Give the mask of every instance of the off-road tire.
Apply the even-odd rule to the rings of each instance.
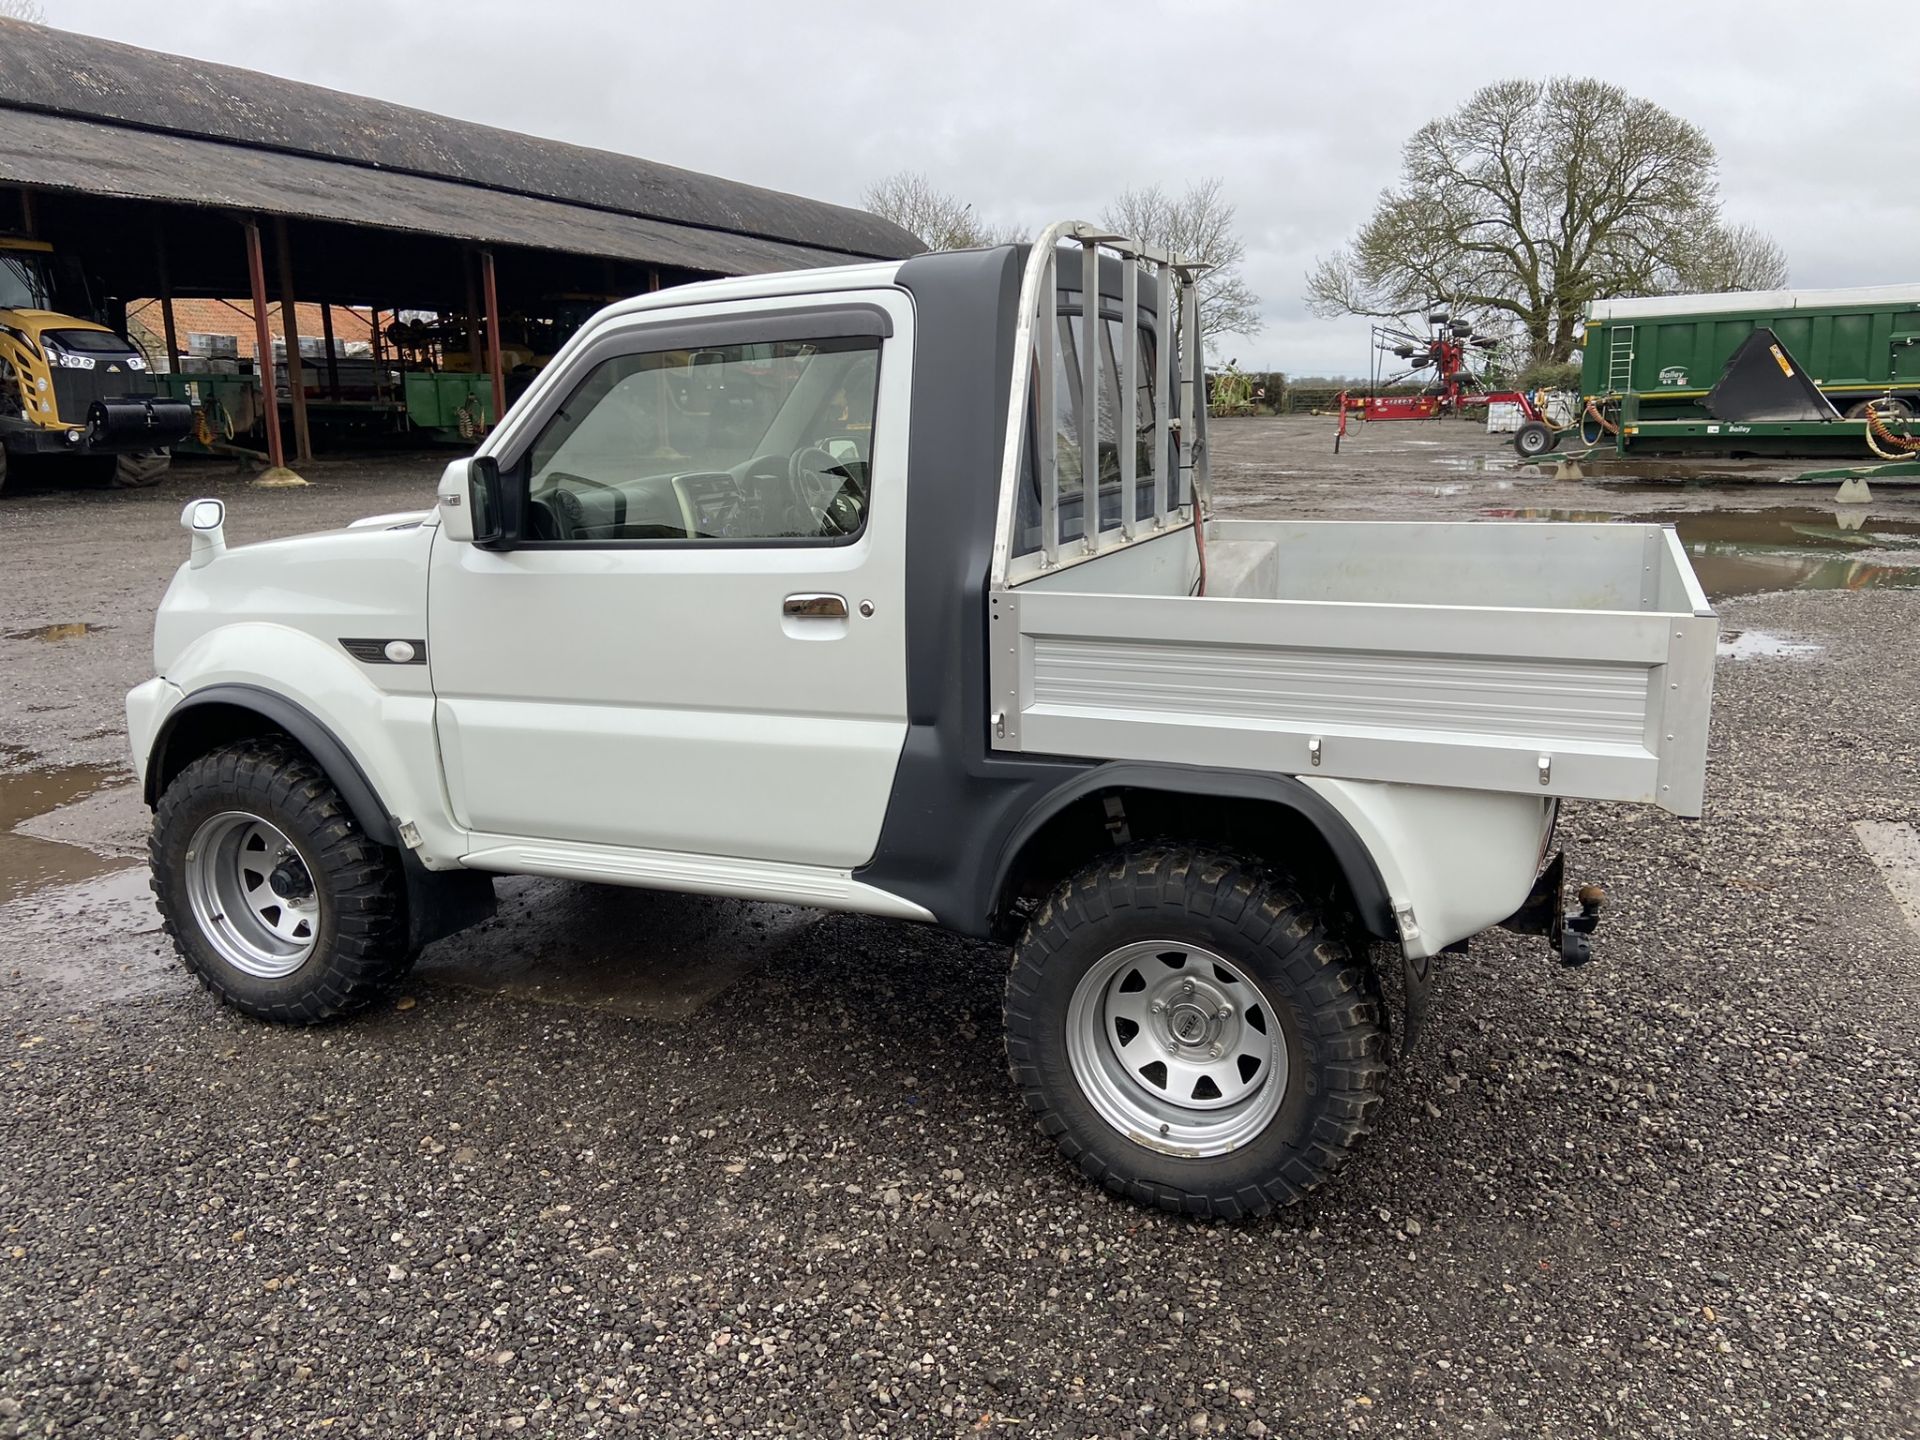
[[[164,449],[154,451],[118,454],[114,456],[110,484],[116,488],[146,488],[160,483],[168,474],[171,463],[171,453]]]
[[[7,477],[8,465],[8,453],[3,445],[0,445],[0,491],[4,491]]]
[[[1286,878],[1240,857],[1196,847],[1151,845],[1116,851],[1063,883],[1032,917],[1014,952],[1004,1009],[1009,1071],[1044,1133],[1068,1160],[1112,1192],[1176,1213],[1230,1219],[1259,1216],[1296,1201],[1335,1174],[1369,1133],[1387,1073],[1386,1042],[1377,988],[1352,945],[1305,901]],[[1174,1157],[1129,1138],[1097,1112],[1073,1070],[1067,1037],[1069,1011],[1078,982],[1119,948],[1142,940],[1177,941],[1207,948],[1247,973],[1260,991],[1287,1045],[1286,1088],[1277,1111],[1256,1136],[1224,1155]]]
[[[374,1002],[405,974],[411,963],[403,874],[396,853],[368,838],[319,766],[292,742],[256,738],[215,750],[188,764],[167,788],[158,805],[150,840],[151,883],[167,933],[185,966],[223,1002],[255,1018],[292,1024],[315,1024],[348,1015]],[[222,956],[199,926],[188,891],[188,848],[200,826],[211,817],[235,810],[258,816],[280,830],[297,848],[321,902],[321,917],[311,954],[291,974],[269,979],[247,973]]]

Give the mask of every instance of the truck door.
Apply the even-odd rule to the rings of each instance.
[[[1920,333],[1897,333],[1891,337],[1892,378],[1896,385],[1920,385]]]
[[[482,851],[491,835],[849,869],[869,859],[877,842],[906,728],[904,563],[912,309],[905,295],[887,290],[764,300],[645,313],[576,350],[498,440],[508,538],[498,550],[438,538],[430,577],[429,661],[450,803]]]

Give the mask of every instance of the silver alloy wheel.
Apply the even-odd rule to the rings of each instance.
[[[1180,941],[1138,941],[1108,953],[1082,977],[1069,1002],[1066,1030],[1069,1063],[1087,1101],[1110,1126],[1143,1146],[1185,1158],[1216,1156],[1244,1146],[1261,1134],[1281,1107],[1288,1085],[1287,1048],[1271,1005],[1247,972],[1216,953]]]
[[[313,953],[321,922],[321,905],[307,862],[287,836],[268,821],[245,811],[226,811],[209,818],[196,829],[186,852],[185,872],[187,896],[198,929],[222,959],[247,975],[263,979],[281,979],[299,969]]]

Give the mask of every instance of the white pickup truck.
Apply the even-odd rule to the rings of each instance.
[[[489,913],[492,874],[530,874],[856,910],[1014,943],[1004,1016],[1010,1071],[1045,1133],[1087,1175],[1140,1200],[1199,1215],[1261,1214],[1325,1180],[1370,1130],[1386,1073],[1388,1012],[1373,957],[1397,946],[1413,1025],[1437,955],[1502,922],[1582,959],[1599,898],[1568,914],[1552,838],[1561,797],[1653,803],[1685,816],[1701,809],[1716,623],[1671,529],[1653,525],[1239,522],[1211,517],[1193,265],[1139,242],[1069,222],[1022,246],[691,285],[611,306],[577,334],[474,457],[448,466],[433,511],[373,518],[331,533],[227,549],[220,501],[186,506],[192,549],[157,614],[154,677],[127,699],[133,752],[151,805],[153,888],[182,960],[224,1001],[261,1018],[314,1023],[358,1009],[396,982],[420,947]]]

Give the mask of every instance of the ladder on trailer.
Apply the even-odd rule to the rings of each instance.
[[[1048,226],[1030,250],[1020,298],[994,552],[993,584],[998,587],[1056,570],[1193,523],[1209,497],[1204,370],[1196,282],[1207,266],[1085,222],[1067,221]],[[1081,534],[1077,541],[1062,543],[1058,408],[1053,366],[1059,339],[1059,252],[1062,245],[1078,245],[1081,254],[1078,443],[1080,458]],[[1120,492],[1119,524],[1109,529],[1100,525],[1099,404],[1102,376],[1100,255],[1103,250],[1122,260],[1119,337],[1112,369],[1120,405],[1114,416]],[[1141,379],[1139,311],[1143,285],[1159,324],[1152,380],[1154,415],[1151,517],[1139,516],[1135,421],[1131,418]],[[1035,464],[1038,484],[1041,542],[1033,554],[1013,555],[1013,533],[1030,410],[1037,415]],[[1176,435],[1179,448],[1173,475],[1166,461]],[[1170,401],[1177,392],[1181,419],[1174,421]]]
[[[1626,394],[1632,387],[1632,370],[1634,354],[1635,326],[1616,324],[1610,329],[1607,377],[1609,394]]]

